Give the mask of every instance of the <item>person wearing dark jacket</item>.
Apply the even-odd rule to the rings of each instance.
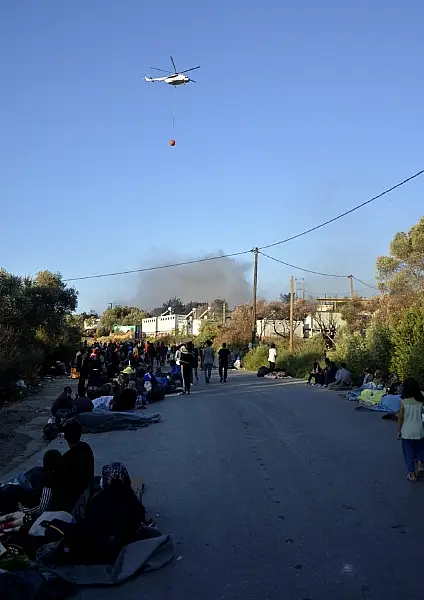
[[[65,423],[63,432],[65,439],[69,445],[69,449],[63,456],[67,469],[67,473],[69,484],[70,497],[69,502],[73,507],[83,493],[91,484],[94,478],[94,456],[91,448],[88,443],[81,441],[82,427],[79,422],[74,419]]]
[[[79,414],[87,412],[93,412],[93,404],[91,400],[85,394],[79,395],[72,401],[72,412],[75,414]]]
[[[31,508],[22,506],[22,503],[18,505],[19,510],[28,515],[36,518],[46,511],[63,511],[70,512],[73,507],[70,502],[69,495],[70,484],[66,464],[62,455],[58,450],[53,449],[48,451],[44,454],[43,461],[43,469],[44,473],[42,490],[37,504]]]
[[[193,351],[193,344],[191,341],[180,347],[181,356],[180,357],[180,364],[182,369],[182,373],[184,388],[184,394],[190,394],[191,385],[192,371],[194,364],[195,359]]]
[[[218,353],[219,365],[219,370],[220,382],[226,383],[227,379],[228,365],[229,367],[230,350],[227,348],[226,343],[223,343],[221,348]]]
[[[51,412],[55,418],[57,422],[60,422],[61,418],[63,418],[72,411],[72,390],[69,386],[65,386],[64,391],[56,398],[51,407]]]
[[[88,502],[83,522],[76,525],[73,542],[69,544],[71,553],[78,558],[78,564],[109,564],[115,560],[122,547],[137,539],[138,529],[145,523],[146,517],[145,509],[132,487],[130,477],[125,466],[120,463],[117,462],[104,466],[102,470],[101,488]]]

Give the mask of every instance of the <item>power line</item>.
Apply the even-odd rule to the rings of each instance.
[[[356,277],[352,276],[354,280],[361,284],[366,286],[367,287],[371,289],[373,289],[380,292],[380,290],[376,287],[363,281]]]
[[[63,279],[64,282],[70,282],[102,278],[107,277],[145,272],[182,266],[244,255],[254,251],[251,249],[244,251],[189,261],[177,263],[124,271]],[[257,248],[261,250],[277,246],[288,242],[308,234],[352,213],[400,187],[424,173],[424,169],[368,200],[343,213],[338,215],[327,221],[300,233],[280,241]],[[269,256],[261,252],[265,256],[282,264],[302,271],[324,276],[339,278],[348,277],[343,275],[326,274],[294,266]],[[378,289],[368,284],[363,284],[378,291]]]
[[[339,278],[349,278],[349,276],[347,275],[331,274],[319,272],[312,270],[303,268],[286,262],[271,256],[262,252],[258,253],[276,262],[284,265],[294,269],[309,273],[326,277]],[[354,280],[363,285],[376,291],[380,291],[378,288],[370,284],[369,284],[354,276],[352,276]]]
[[[331,274],[319,272],[312,270],[307,269],[290,264],[274,257],[268,255],[262,252],[258,252],[262,255],[276,262],[284,265],[294,269],[309,273],[322,276],[336,278],[344,278],[342,279],[348,278],[348,275]]]
[[[424,169],[398,183],[392,187],[358,205],[336,216],[329,220],[300,233],[280,241],[260,247],[259,250],[261,250],[277,246],[288,242],[308,234],[321,228],[352,213],[373,202],[385,195],[404,185],[410,181],[418,177],[424,173]]]
[[[239,256],[252,252],[252,250],[246,250],[246,251],[210,257],[177,263],[163,265],[138,269],[116,272],[85,276],[73,278],[64,279],[63,282],[69,282],[93,279],[122,275],[146,272],[169,268],[182,266],[199,263],[215,260]]]

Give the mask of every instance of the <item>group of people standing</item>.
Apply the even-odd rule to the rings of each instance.
[[[201,349],[200,353],[191,341],[184,344],[178,348],[179,354],[178,359],[181,366],[184,394],[190,394],[193,375],[198,381],[198,368],[200,359],[200,365],[204,372],[205,382],[209,384],[211,380],[212,371],[215,361],[215,351],[212,346],[212,341],[208,340],[205,344],[204,348]],[[218,352],[218,370],[221,383],[226,383],[230,361],[230,351],[227,347],[226,343],[223,343],[221,348]]]

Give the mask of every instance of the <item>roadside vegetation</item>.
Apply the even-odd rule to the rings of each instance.
[[[372,303],[364,303],[360,298],[356,298],[342,309],[342,315],[347,324],[330,340],[325,329],[316,337],[306,341],[299,340],[295,353],[290,355],[284,342],[277,342],[278,356],[277,369],[287,368],[294,376],[303,377],[307,375],[314,359],[322,359],[327,355],[337,363],[345,361],[355,378],[360,379],[365,364],[373,370],[380,369],[384,375],[395,374],[401,379],[414,375],[424,387],[424,217],[406,233],[402,232],[396,234],[391,242],[389,255],[378,257],[376,262],[377,276],[377,286],[382,294],[374,297]],[[262,365],[267,365],[267,347],[260,346],[247,354],[244,359],[245,368],[255,370]]]
[[[77,292],[72,288],[68,288],[59,274],[55,274],[48,271],[40,271],[34,278],[17,276],[0,269],[0,403],[9,397],[11,387],[19,379],[32,380],[47,372],[50,365],[57,360],[69,360],[74,354],[81,337],[80,324],[77,317],[72,315],[77,305]]]

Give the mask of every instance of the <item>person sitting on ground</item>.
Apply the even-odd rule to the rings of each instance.
[[[368,366],[365,366],[364,369],[364,375],[362,383],[362,385],[366,385],[373,382],[374,378],[374,376],[371,370]]]
[[[66,422],[63,429],[64,437],[69,446],[69,450],[63,454],[63,458],[65,462],[69,479],[69,489],[71,496],[68,501],[73,507],[84,492],[91,484],[94,478],[94,457],[92,449],[87,442],[81,441],[82,427],[80,423],[74,419]]]
[[[327,388],[334,390],[343,390],[350,389],[352,385],[352,377],[351,372],[347,370],[347,366],[345,362],[341,362],[341,368],[337,372],[335,376],[335,381],[329,384]]]
[[[319,385],[321,382],[322,370],[318,362],[316,361],[315,361],[312,368],[311,372],[309,376],[307,384],[310,385],[313,378],[315,381],[315,385]]]
[[[78,558],[78,564],[109,564],[114,562],[122,547],[138,539],[140,527],[146,524],[146,511],[141,501],[137,496],[132,486],[130,477],[125,466],[118,462],[103,466],[99,491],[88,502],[83,522],[77,526],[70,549],[71,553]]]
[[[69,500],[69,479],[66,465],[63,455],[57,450],[53,449],[48,451],[44,454],[43,461],[43,468],[44,474],[42,491],[37,505],[31,508],[25,507],[20,503],[18,509],[26,514],[36,518],[46,511],[63,511],[70,512],[73,508]]]
[[[170,367],[169,375],[172,382],[179,383],[182,385],[182,383],[181,366],[176,364],[175,360],[171,359],[169,362],[171,369]]]
[[[327,357],[325,360],[325,368],[321,379],[321,383],[322,387],[328,387],[329,384],[335,381],[336,374],[338,371],[338,366],[332,361]]]
[[[66,417],[72,410],[72,390],[70,386],[66,386],[63,391],[56,399],[53,403],[51,407],[51,413],[55,418],[58,423],[61,419]]]
[[[145,374],[143,378],[145,383],[150,382],[150,383],[152,386],[153,387],[157,382],[157,380],[153,372],[153,366],[151,365],[149,365]]]
[[[135,388],[131,387],[126,387],[117,397],[116,396],[112,402],[110,410],[114,412],[125,412],[134,410],[136,407],[137,396],[137,392]]]
[[[376,375],[373,375],[370,369],[366,366],[364,369],[364,375],[362,384],[358,389],[350,390],[347,395],[347,399],[354,401],[358,399],[363,391],[367,389],[373,390],[378,388],[379,382],[379,377],[377,374],[380,371],[376,371]],[[377,379],[375,376],[377,375]]]
[[[269,349],[268,358],[270,372],[274,372],[276,364],[277,352],[275,343],[272,343]]]
[[[72,412],[75,414],[79,414],[87,412],[93,412],[93,403],[85,394],[82,389],[79,389],[78,395],[72,402]]]

